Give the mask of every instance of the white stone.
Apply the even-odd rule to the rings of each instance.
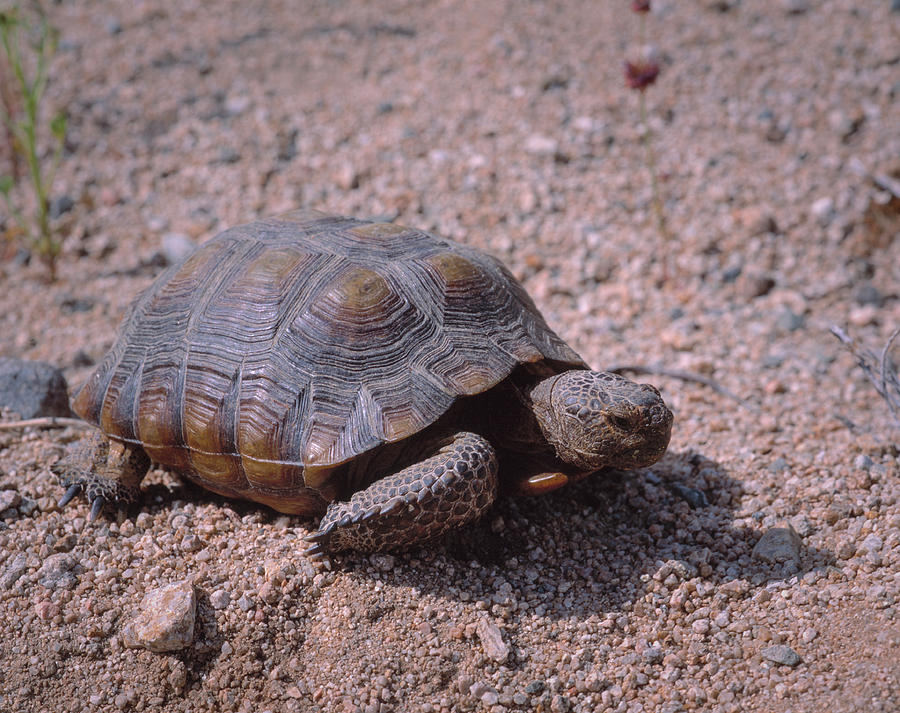
[[[125,646],[132,648],[144,648],[157,653],[180,650],[190,645],[193,639],[196,614],[196,594],[192,582],[185,580],[170,584],[148,592],[142,600],[138,615],[122,630],[122,639]]]

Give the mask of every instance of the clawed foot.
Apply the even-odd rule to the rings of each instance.
[[[306,556],[311,560],[316,567],[327,570],[332,570],[332,563],[329,544],[332,538],[332,529],[326,530],[319,530],[308,535],[303,538],[304,542],[309,545],[305,551]]]
[[[149,460],[143,450],[112,442],[98,431],[82,442],[68,455],[51,467],[66,491],[57,504],[62,509],[78,495],[82,495],[91,505],[89,520],[94,522],[108,505],[117,507],[120,511],[138,500],[140,480],[149,468]]]
[[[63,496],[58,501],[57,505],[61,510],[78,495],[84,490],[84,483],[77,482],[70,485]],[[106,501],[102,496],[97,496],[92,500],[89,499],[91,503],[91,512],[88,520],[92,522],[98,517],[104,506]]]
[[[91,506],[89,521],[94,522],[108,505],[114,505],[121,510],[126,508],[137,500],[137,493],[115,481],[101,476],[92,474],[74,478],[61,476],[60,481],[67,490],[57,503],[61,510],[77,496],[83,494]]]

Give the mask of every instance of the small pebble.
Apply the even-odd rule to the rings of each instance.
[[[693,509],[697,509],[707,507],[709,503],[705,493],[702,491],[682,484],[677,482],[671,482],[667,484],[669,489],[688,504]]]
[[[69,195],[62,195],[54,198],[50,201],[49,209],[50,217],[55,220],[72,210],[75,204],[74,200]]]
[[[853,296],[855,301],[860,305],[865,306],[870,305],[880,309],[884,302],[884,297],[877,288],[870,284],[866,284],[855,288]]]
[[[767,530],[754,547],[752,554],[754,558],[772,564],[790,562],[799,562],[800,554],[801,538],[789,523],[786,527],[775,527]]]
[[[873,533],[868,535],[861,543],[859,548],[863,553],[872,552],[876,552],[882,549],[884,542],[882,538]]]
[[[384,572],[389,572],[394,570],[396,566],[396,556],[389,554],[380,553],[378,554],[374,554],[370,556],[370,560],[377,570]]]
[[[21,501],[21,497],[18,491],[10,489],[0,490],[0,512],[9,509],[17,507]]]
[[[77,565],[77,559],[70,553],[59,553],[51,555],[46,558],[38,571],[39,584],[44,587],[50,589],[72,589],[76,583],[76,577],[72,571]]]
[[[219,589],[213,592],[209,597],[211,605],[216,609],[219,610],[226,608],[229,604],[231,599],[230,595],[227,591]]]
[[[224,105],[225,111],[232,116],[237,116],[247,111],[251,105],[251,99],[245,95],[229,95],[226,99]]]
[[[0,591],[4,591],[10,589],[24,573],[27,569],[27,557],[23,554],[18,554],[10,559],[0,575]]]
[[[808,644],[817,638],[819,632],[815,629],[810,627],[804,630],[801,635],[801,640],[804,644]]]
[[[190,645],[193,639],[196,613],[196,593],[193,585],[188,579],[167,585],[148,592],[141,601],[138,615],[122,629],[122,638],[124,645],[131,648],[144,648],[157,653],[180,650]]]
[[[161,248],[167,264],[172,265],[177,264],[181,262],[196,249],[196,245],[192,239],[186,234],[175,232],[171,232],[163,235],[161,242]]]
[[[760,652],[764,659],[771,662],[792,667],[802,662],[800,657],[790,646],[778,644],[767,647]]]
[[[558,141],[550,137],[541,135],[531,135],[524,141],[524,148],[525,152],[533,155],[550,156],[554,155],[558,152],[559,146]]]
[[[794,332],[803,328],[805,324],[805,320],[804,316],[795,312],[790,309],[784,309],[776,319],[777,326],[782,330],[788,332]]]
[[[813,217],[823,226],[829,224],[834,216],[835,208],[833,199],[829,197],[823,197],[816,200],[812,205],[810,210]]]
[[[784,6],[788,14],[796,15],[805,13],[809,8],[808,0],[783,0]]]
[[[484,650],[486,655],[490,658],[501,663],[507,660],[509,653],[509,647],[503,640],[502,634],[499,628],[492,622],[486,619],[480,619],[477,625],[476,632]]]
[[[123,28],[120,22],[117,18],[113,17],[107,17],[104,21],[104,28],[109,35],[113,36],[117,35],[121,33]]]

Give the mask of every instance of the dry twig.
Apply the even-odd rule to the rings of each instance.
[[[858,158],[854,158],[849,161],[849,166],[852,171],[858,175],[869,180],[881,189],[891,193],[895,198],[900,198],[900,181],[890,175],[883,173],[873,173],[868,171],[863,163]]]
[[[92,428],[91,424],[79,419],[63,417],[43,417],[30,419],[0,423],[0,431],[21,429],[30,427],[49,428],[59,428],[71,426]]]
[[[900,327],[894,330],[884,346],[879,357],[866,348],[858,346],[852,338],[838,326],[834,325],[829,329],[855,357],[859,366],[873,385],[878,393],[886,402],[896,423],[900,426],[900,381],[898,377],[897,366],[890,357],[890,352],[894,342],[900,334]]]
[[[664,376],[703,385],[730,399],[735,401],[740,405],[750,411],[755,412],[759,411],[758,407],[729,390],[710,378],[695,373],[676,370],[671,370],[659,367],[652,367],[640,365],[618,365],[606,370],[615,373],[629,372],[637,374],[654,375]]]

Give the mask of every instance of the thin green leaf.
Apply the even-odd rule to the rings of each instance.
[[[59,142],[63,142],[65,138],[67,127],[67,117],[64,112],[60,112],[53,117],[50,123],[50,128],[53,135]]]

